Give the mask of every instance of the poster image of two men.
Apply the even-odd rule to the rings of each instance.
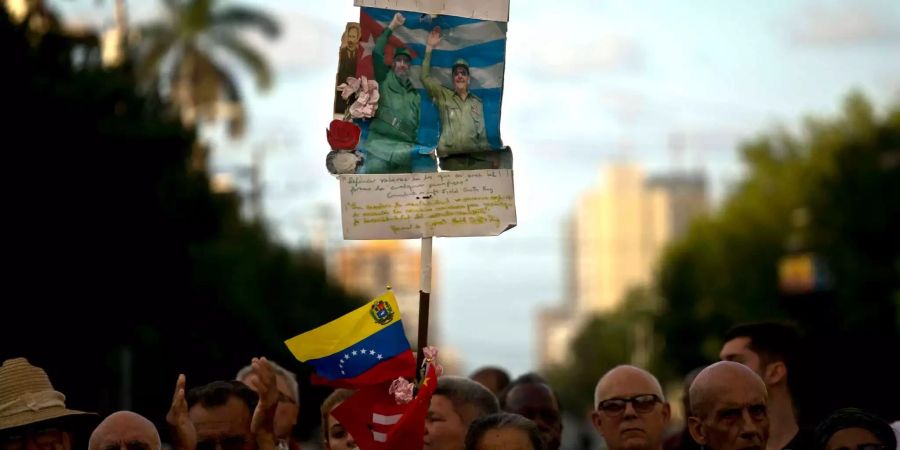
[[[336,82],[335,117],[351,121],[362,130],[354,149],[332,152],[329,156],[343,157],[343,164],[328,163],[329,172],[336,173],[378,174],[389,173],[433,172],[438,169],[447,170],[512,169],[512,153],[502,143],[499,131],[501,112],[506,45],[506,23],[494,21],[373,8],[361,8],[359,23],[348,23],[343,36]]]

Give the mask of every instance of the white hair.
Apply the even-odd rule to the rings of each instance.
[[[272,360],[267,360],[272,367],[277,376],[281,376],[285,381],[290,391],[290,394],[295,402],[299,403],[299,388],[296,375],[292,372],[284,368]],[[236,380],[241,381],[252,373],[252,365],[248,365],[239,370],[235,378]]]

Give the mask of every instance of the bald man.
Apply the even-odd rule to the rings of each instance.
[[[634,366],[623,365],[614,368],[602,376],[596,385],[594,403],[596,409],[592,412],[592,422],[595,428],[605,439],[609,450],[662,450],[663,433],[670,419],[670,406],[665,401],[660,384],[654,376],[645,370]]]
[[[692,383],[689,391],[691,414],[688,420],[689,431],[697,443],[712,450],[765,450],[769,433],[769,421],[767,413],[767,393],[765,383],[754,371],[744,365],[729,361],[722,361],[709,366],[700,372]]]
[[[161,450],[161,445],[160,437],[156,428],[149,420],[138,414],[128,411],[120,411],[110,415],[100,423],[90,436],[89,445],[89,450]]]

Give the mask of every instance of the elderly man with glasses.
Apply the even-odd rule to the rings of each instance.
[[[594,403],[596,408],[592,415],[592,422],[595,428],[605,438],[608,450],[662,450],[663,435],[670,418],[670,405],[665,402],[660,384],[652,374],[638,367],[623,365],[614,368],[602,376],[596,385]]]

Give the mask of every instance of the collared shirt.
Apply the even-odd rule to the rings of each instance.
[[[431,52],[426,51],[422,66],[421,77],[424,86],[440,112],[441,130],[437,151],[438,156],[443,156],[491,150],[488,142],[485,129],[484,110],[481,99],[469,92],[464,100],[457,92],[441,85],[430,73]]]

